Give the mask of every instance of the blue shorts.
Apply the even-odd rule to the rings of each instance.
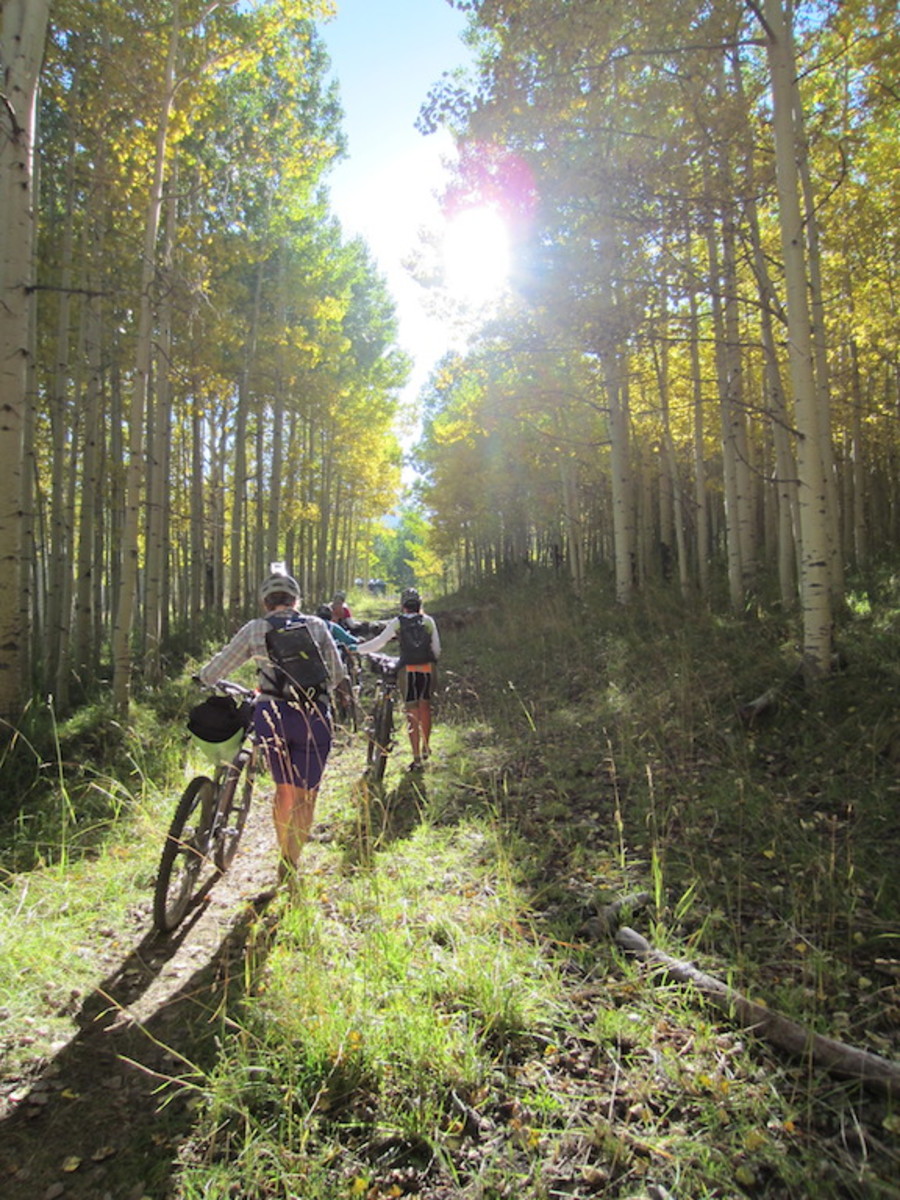
[[[265,754],[269,770],[276,784],[288,783],[296,787],[311,790],[319,786],[332,744],[332,730],[329,707],[323,702],[307,707],[292,701],[263,697],[256,703],[254,711],[254,729]]]

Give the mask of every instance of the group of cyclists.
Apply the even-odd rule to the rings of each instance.
[[[400,598],[400,610],[375,637],[361,641],[352,631],[352,615],[342,591],[312,614],[301,612],[301,587],[281,564],[276,564],[259,589],[263,613],[244,624],[227,644],[197,673],[201,682],[211,687],[251,659],[257,664],[259,696],[253,710],[253,726],[274,782],[273,817],[280,858],[279,878],[288,878],[296,872],[299,856],[312,828],[319,786],[333,743],[332,709],[336,698],[349,692],[350,683],[339,645],[356,654],[376,652],[395,639],[399,642],[399,660],[406,673],[405,697],[408,734],[413,757],[409,770],[422,771],[429,757],[434,666],[442,652],[436,621],[423,611],[421,596],[415,587],[405,587]]]

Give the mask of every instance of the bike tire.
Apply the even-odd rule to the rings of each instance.
[[[363,720],[361,707],[355,693],[351,693],[350,699],[344,707],[340,717],[341,724],[345,726],[350,733],[357,733]]]
[[[357,720],[355,704],[352,698],[348,699],[339,693],[335,696],[334,709],[334,717],[336,725],[350,733],[357,732]]]
[[[367,749],[367,769],[370,780],[375,783],[380,783],[384,775],[387,759],[393,741],[393,701],[389,697],[381,696],[377,699],[373,712],[372,722]]]
[[[255,772],[250,764],[251,752],[242,748],[229,765],[219,793],[214,835],[214,862],[220,873],[227,870],[234,858],[247,818],[251,804]]]
[[[154,926],[160,933],[169,933],[181,923],[190,907],[204,862],[208,861],[208,847],[214,812],[215,786],[212,780],[205,776],[198,776],[189,783],[180,799],[168,830],[158,869],[154,894],[153,914]]]

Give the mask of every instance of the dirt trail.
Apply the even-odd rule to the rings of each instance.
[[[216,1060],[215,1015],[226,994],[230,1004],[244,987],[243,956],[250,935],[259,954],[264,954],[266,913],[274,883],[276,858],[269,807],[261,795],[251,810],[239,852],[229,872],[212,886],[204,904],[170,937],[159,937],[150,930],[150,900],[132,913],[137,940],[131,951],[83,1002],[74,1019],[79,1032],[51,1059],[35,1063],[26,1078],[0,1078],[0,1194],[7,1200],[136,1200],[165,1197],[174,1159],[192,1124],[191,1091],[166,1082],[171,1077],[209,1068]]]

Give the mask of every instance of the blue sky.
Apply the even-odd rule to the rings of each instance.
[[[442,0],[337,0],[337,17],[319,26],[332,61],[332,75],[339,80],[350,157],[332,171],[329,181],[333,207],[347,236],[362,235],[368,242],[397,302],[401,344],[417,361],[411,388],[417,390],[447,344],[443,328],[424,314],[419,303],[419,288],[402,269],[401,260],[415,243],[415,231],[436,209],[431,196],[440,179],[441,159],[451,151],[449,138],[441,133],[423,137],[413,126],[430,87],[444,72],[466,63],[469,53],[459,38],[465,24],[464,16]]]

